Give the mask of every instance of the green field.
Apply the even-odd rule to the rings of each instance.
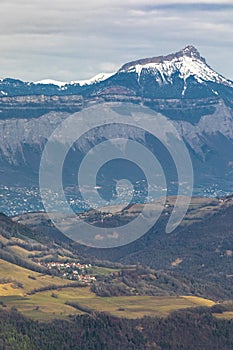
[[[80,314],[84,312],[65,304],[68,302],[74,303],[88,309],[93,312],[106,312],[119,317],[134,318],[139,318],[145,316],[157,316],[164,317],[169,315],[173,311],[186,308],[202,306],[210,306],[214,305],[214,302],[202,298],[194,297],[165,297],[143,296],[105,297],[98,297],[93,293],[91,292],[89,287],[71,287],[69,288],[62,288],[52,291],[40,292],[33,295],[23,297],[21,296],[6,296],[0,297],[0,301],[9,307],[15,307],[21,312],[27,316],[40,320],[47,320],[57,318],[65,318],[72,314]]]
[[[233,311],[228,311],[224,312],[220,314],[213,314],[214,316],[220,319],[229,319],[227,320],[233,319]]]
[[[34,289],[44,287],[52,284],[55,285],[66,285],[69,281],[63,279],[58,277],[54,277],[35,272],[19,266],[5,261],[0,259],[0,279],[8,279],[18,283],[22,284],[22,288],[16,288],[14,283],[11,284],[7,283],[7,286],[0,284],[0,296],[3,295],[4,287],[8,288],[9,293],[5,295],[20,295],[22,296]],[[29,276],[30,276],[36,279],[31,279]]]

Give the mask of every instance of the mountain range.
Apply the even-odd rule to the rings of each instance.
[[[116,73],[108,75],[102,74],[89,81],[76,81],[69,83],[51,81],[29,82],[6,78],[0,81],[0,164],[1,168],[0,177],[2,186],[10,186],[23,187],[38,186],[38,172],[41,154],[49,136],[58,125],[71,114],[77,113],[90,106],[97,106],[101,103],[130,103],[146,106],[166,116],[173,124],[185,142],[190,153],[193,164],[195,185],[193,193],[206,196],[213,196],[231,193],[233,189],[232,182],[233,159],[232,155],[233,145],[233,82],[214,71],[206,62],[197,49],[192,46],[188,46],[176,53],[163,56],[141,59],[124,64]],[[77,143],[75,152],[70,157],[69,164],[73,164],[75,159],[81,160],[83,156],[93,144],[93,135],[89,135],[86,140],[82,141],[81,148]],[[115,170],[108,169],[103,175],[103,179],[123,176]],[[74,175],[64,174],[66,186],[74,185]],[[162,149],[157,156],[162,165],[166,166],[167,159]],[[139,141],[151,148],[151,141],[146,134]],[[98,141],[103,140],[106,129],[98,132]],[[112,130],[108,130],[107,134],[112,135]],[[173,175],[168,174],[171,181]],[[137,139],[137,135],[131,137]]]
[[[225,78],[213,70],[206,62],[195,47],[189,45],[179,52],[165,56],[161,56],[136,60],[125,64],[115,73],[109,74],[101,73],[89,80],[85,80],[68,82],[64,82],[48,79],[35,82],[25,82],[18,80],[6,78],[0,81],[0,96],[12,96],[41,95],[50,96],[57,95],[61,96],[79,94],[85,97],[98,96],[113,94],[132,96],[140,96],[146,98],[163,98],[168,99],[190,98],[225,97],[232,98],[232,94],[233,82]]]

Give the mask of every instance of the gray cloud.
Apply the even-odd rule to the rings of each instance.
[[[132,1],[114,0],[110,2],[106,0],[80,2],[76,0],[52,0],[48,1],[10,0],[6,1],[2,0],[1,5],[0,39],[1,46],[0,71],[0,77],[10,76],[26,80],[36,80],[44,78],[50,78],[64,80],[72,80],[88,78],[102,71],[110,72],[116,70],[124,63],[133,59],[164,54],[176,51],[188,44],[194,44],[207,59],[210,64],[218,71],[233,80],[232,53],[232,14],[233,6],[232,1],[195,1],[155,1],[149,1],[136,0]]]
[[[170,2],[172,3],[167,3],[151,5],[141,6],[140,8],[146,11],[162,10],[171,11],[204,11],[213,12],[211,11],[217,12],[222,11],[233,10],[233,3],[224,3],[218,2],[220,3],[202,2],[185,2],[187,3],[181,2]]]

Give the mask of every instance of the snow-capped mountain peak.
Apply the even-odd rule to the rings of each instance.
[[[207,64],[205,59],[201,56],[199,52],[194,46],[189,45],[175,54],[170,54],[166,56],[161,56],[143,59],[138,60],[130,62],[122,66],[119,72],[136,72],[139,80],[142,72],[152,73],[155,77],[157,81],[160,85],[168,83],[172,83],[172,78],[174,74],[178,74],[180,78],[184,80],[184,83],[191,75],[200,83],[207,82],[212,82],[226,85],[233,88],[233,83],[222,76],[216,72]]]

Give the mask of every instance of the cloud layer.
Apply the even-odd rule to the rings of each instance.
[[[45,78],[50,78],[67,81],[88,78],[100,72],[112,72],[116,70],[124,63],[133,59],[170,53],[178,50],[188,44],[194,44],[207,59],[208,63],[220,73],[233,80],[232,52],[233,48],[232,41],[233,7],[232,0],[228,1],[146,1],[137,0],[131,1],[114,0],[110,2],[106,0],[87,0],[83,2],[75,0],[47,0],[1,0],[1,9],[0,36],[1,47],[0,66],[0,76],[5,77],[9,76],[26,80],[39,80]]]

